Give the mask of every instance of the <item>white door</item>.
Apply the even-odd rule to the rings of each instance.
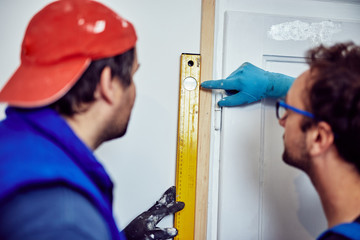
[[[219,148],[220,152],[219,157],[213,155],[212,162],[219,161],[219,179],[216,175],[211,175],[212,181],[219,183],[218,218],[216,227],[210,220],[208,239],[264,239],[269,240],[314,239],[325,229],[327,225],[318,196],[307,176],[303,173],[286,165],[281,159],[283,148],[282,136],[283,130],[278,124],[275,114],[275,100],[267,100],[244,107],[222,108],[222,123]],[[263,12],[255,14],[254,5],[231,1],[218,1],[217,22],[217,43],[215,49],[215,78],[225,78],[242,63],[248,61],[268,71],[279,72],[295,77],[308,68],[303,57],[306,50],[321,43],[330,44],[337,42],[352,40],[360,45],[360,6],[349,3],[329,3],[308,1],[308,5],[292,3],[283,1],[276,10],[265,1],[255,9]],[[336,15],[332,17],[317,17],[315,6]],[[214,130],[213,145],[216,149],[218,132]],[[290,11],[295,14],[287,14],[289,7],[295,8]],[[336,8],[341,11],[335,13]],[[212,205],[211,210],[217,207]],[[267,10],[263,5],[268,5]],[[217,233],[213,229],[217,227]],[[215,216],[210,214],[210,218]]]

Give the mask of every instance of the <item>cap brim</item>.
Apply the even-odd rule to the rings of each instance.
[[[89,65],[91,61],[89,58],[82,57],[80,58],[75,58],[49,65],[38,65],[26,63],[22,63],[0,92],[0,102],[5,102],[12,106],[29,108],[46,106],[58,100],[69,91]]]

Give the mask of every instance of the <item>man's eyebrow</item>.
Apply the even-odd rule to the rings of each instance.
[[[288,95],[286,95],[284,100],[285,102],[286,104],[287,102]]]

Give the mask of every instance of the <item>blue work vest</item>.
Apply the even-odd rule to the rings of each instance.
[[[0,122],[0,202],[5,200],[15,195],[18,191],[47,186],[54,184],[60,184],[65,185],[78,192],[84,196],[96,207],[107,223],[109,229],[114,240],[123,240],[125,238],[118,230],[112,214],[113,184],[102,165],[97,160],[90,149],[77,137],[65,121],[53,110],[49,108],[41,108],[28,110],[9,107],[6,111],[7,118]]]
[[[318,237],[318,240],[321,240],[325,238],[326,236],[327,235],[331,233],[335,233],[343,236],[348,238],[352,240],[360,240],[360,223],[358,222],[352,222],[350,223],[346,223],[340,224],[331,228],[322,234]]]

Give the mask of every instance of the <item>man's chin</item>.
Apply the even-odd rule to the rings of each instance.
[[[286,163],[286,164],[291,166],[296,167],[295,161],[296,162],[289,154],[286,150],[283,153],[282,158],[284,163]]]
[[[289,157],[286,151],[284,151],[282,155],[282,159],[284,163],[285,162],[287,164],[289,164]]]
[[[309,170],[309,167],[307,163],[308,163],[309,159],[307,155],[304,155],[302,158],[298,159],[290,156],[287,151],[284,151],[282,157],[283,161],[288,165],[294,167],[303,171],[306,172]]]
[[[122,137],[126,134],[127,130],[127,126],[126,128],[116,135],[113,139],[121,138]]]
[[[125,129],[123,129],[120,131],[116,133],[114,133],[110,135],[110,134],[106,137],[105,141],[109,141],[117,139],[122,137],[126,134],[127,130],[127,126]]]

